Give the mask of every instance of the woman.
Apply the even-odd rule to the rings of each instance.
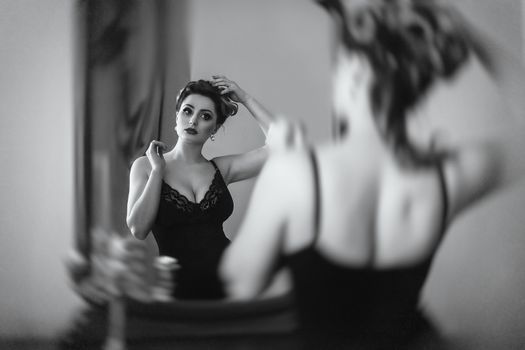
[[[223,293],[217,275],[217,265],[222,252],[229,242],[223,231],[222,224],[233,212],[233,200],[227,188],[229,184],[256,176],[267,158],[267,150],[265,146],[247,153],[217,157],[208,161],[202,154],[202,148],[208,139],[214,140],[215,134],[228,117],[235,115],[237,111],[237,103],[241,103],[250,111],[266,135],[272,116],[264,107],[232,81],[223,76],[215,76],[209,81],[202,80],[189,82],[181,91],[176,102],[176,132],[179,137],[174,148],[170,150],[160,141],[152,141],[145,155],[135,160],[131,168],[127,215],[127,223],[133,235],[142,240],[152,231],[158,246],[160,254],[176,258],[181,268],[177,272],[174,296],[181,299],[220,298]]]
[[[413,143],[408,128],[407,115],[421,100],[435,82],[453,77],[465,64],[470,54],[475,54],[493,74],[509,67],[500,65],[501,57],[478,37],[456,13],[431,1],[348,1],[326,0],[321,3],[332,14],[338,39],[334,48],[333,110],[341,133],[339,143],[315,147],[309,152],[301,151],[285,153],[271,158],[263,169],[253,192],[250,207],[235,239],[225,253],[220,267],[227,294],[234,299],[250,299],[259,295],[282,267],[290,268],[301,328],[306,335],[315,335],[325,348],[344,340],[366,339],[372,343],[383,340],[388,348],[396,348],[392,342],[406,342],[428,326],[418,307],[419,295],[433,259],[449,223],[483,198],[506,185],[512,175],[504,151],[504,140],[479,141],[461,145],[433,136],[424,143]],[[506,87],[518,87],[508,73],[495,76]]]

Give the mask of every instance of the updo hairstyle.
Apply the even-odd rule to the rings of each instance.
[[[374,81],[370,90],[373,109],[379,108],[387,102],[386,120],[376,121],[383,126],[381,130],[385,138],[399,155],[417,162],[425,162],[432,158],[430,154],[423,154],[411,145],[407,135],[406,126],[407,112],[417,104],[437,79],[451,79],[468,59],[471,50],[467,41],[454,21],[457,17],[452,9],[446,7],[433,0],[372,0],[347,2],[338,0],[319,0],[320,4],[327,9],[336,21],[339,39],[348,50],[364,54],[368,59],[374,71]]]
[[[234,102],[226,95],[222,95],[219,89],[213,85],[208,81],[200,79],[202,80],[190,81],[179,93],[176,100],[176,111],[178,114],[182,103],[187,96],[194,94],[198,94],[210,98],[213,102],[215,106],[217,114],[217,126],[221,126],[225,122],[227,118],[236,114],[238,110],[238,105]]]

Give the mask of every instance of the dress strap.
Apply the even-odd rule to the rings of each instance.
[[[449,200],[446,181],[445,175],[443,167],[443,161],[440,161],[437,165],[437,169],[438,177],[440,184],[441,191],[443,204],[442,219],[441,223],[442,231],[444,232],[447,226],[449,210]]]
[[[210,159],[211,164],[212,164],[216,171],[220,171],[218,167],[214,161],[215,160]]]
[[[314,213],[314,236],[311,245],[314,246],[318,239],[320,231],[321,198],[320,191],[320,184],[318,164],[316,156],[314,150],[310,149],[309,153],[312,166],[313,173],[314,189],[314,200],[313,205]]]

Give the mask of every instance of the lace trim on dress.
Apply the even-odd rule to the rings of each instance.
[[[225,192],[225,186],[221,186],[220,182],[214,180],[221,178],[220,177],[220,172],[217,170],[216,174],[208,190],[203,198],[199,204],[202,210],[206,210],[210,208],[215,206],[218,201],[220,196]]]
[[[192,201],[164,181],[161,193],[161,197],[168,202],[175,204],[176,207],[181,210],[188,213],[193,213],[198,207],[202,210],[206,210],[216,205],[216,204],[224,190],[224,186],[221,186],[220,182],[218,181],[220,177],[220,172],[217,170],[207,191],[201,201],[197,203]]]

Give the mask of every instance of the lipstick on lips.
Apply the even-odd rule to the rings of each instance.
[[[192,135],[195,135],[199,132],[195,131],[197,130],[191,127],[187,127],[189,128],[184,129],[185,132]]]

